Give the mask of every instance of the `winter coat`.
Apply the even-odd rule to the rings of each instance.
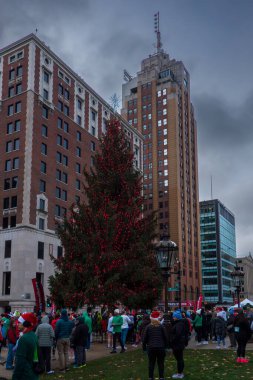
[[[7,337],[8,343],[14,344],[15,345],[17,341],[18,338],[15,326],[13,329],[13,327],[9,327],[8,331],[7,332]]]
[[[83,348],[86,344],[88,335],[88,327],[84,322],[84,318],[80,317],[81,318],[78,318],[76,326],[75,326],[71,335],[71,345],[73,345],[73,347],[82,346]]]
[[[112,323],[113,329],[113,333],[120,333],[122,329],[123,319],[121,315],[115,315],[113,318]]]
[[[89,334],[93,333],[92,332],[92,319],[87,312],[84,312],[83,315],[84,321],[87,326],[88,326]]]
[[[170,340],[171,348],[174,350],[183,350],[188,344],[189,330],[186,325],[186,321],[188,323],[186,320],[182,319],[178,320],[176,320],[173,325],[171,331],[171,336]]]
[[[151,320],[150,321],[150,317],[145,315],[143,318],[142,322],[140,326],[139,331],[141,337],[142,343],[143,341],[144,335],[146,327],[150,324]]]
[[[33,368],[34,352],[37,344],[37,338],[34,332],[31,331],[24,334],[19,340],[15,358],[15,366],[13,374],[12,380],[38,380],[39,376],[34,373]]]
[[[69,338],[71,333],[74,326],[73,321],[67,320],[69,319],[63,319],[61,318],[57,321],[55,331],[55,336],[56,340],[65,338]]]
[[[234,333],[234,323],[235,317],[234,315],[230,315],[227,321],[227,332],[230,333]]]
[[[196,314],[195,319],[193,321],[193,326],[196,327],[202,327],[202,316],[201,316],[198,314]]]
[[[49,320],[47,316],[42,318],[42,323],[39,325],[38,326],[35,333],[37,335],[38,339],[38,343],[40,347],[51,347],[53,344],[53,340],[55,335],[54,331],[52,327],[49,323]]]
[[[225,337],[226,335],[226,322],[222,317],[218,316],[219,317],[215,318],[213,328],[215,330],[213,330],[216,336],[220,336]]]
[[[168,347],[168,338],[164,327],[157,321],[150,323],[146,328],[144,332],[143,341],[143,350],[146,351],[148,345],[148,348],[162,348],[164,349]]]
[[[239,314],[235,317],[234,324],[234,329],[236,340],[240,341],[244,341],[247,342],[250,338],[252,333],[250,327],[249,321],[245,318],[243,314]]]

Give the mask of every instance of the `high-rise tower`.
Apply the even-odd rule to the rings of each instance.
[[[190,76],[183,63],[170,58],[162,49],[159,27],[159,17],[158,13],[155,17],[155,31],[157,36],[156,53],[141,61],[141,69],[135,77],[125,76],[126,82],[122,87],[122,98],[123,104],[122,115],[129,123],[140,131],[144,137],[144,184],[145,212],[148,213],[154,210],[158,210],[159,229],[162,236],[165,225],[171,239],[177,243],[179,248],[179,255],[182,271],[181,281],[182,289],[181,300],[196,300],[201,289],[199,221],[198,186],[197,138],[196,122],[194,116],[194,111],[190,97]],[[176,296],[172,294],[172,299]]]

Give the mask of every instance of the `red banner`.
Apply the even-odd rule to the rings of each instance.
[[[45,300],[43,287],[41,283],[39,282],[37,282],[36,278],[33,278],[32,281],[34,291],[36,306],[36,310],[37,314],[39,312],[45,311]]]

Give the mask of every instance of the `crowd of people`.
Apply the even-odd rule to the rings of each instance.
[[[70,313],[65,309],[54,314],[41,313],[38,317],[33,313],[23,313],[17,312],[1,315],[0,344],[0,359],[1,357],[1,349],[4,345],[8,348],[8,352],[5,365],[7,370],[13,370],[13,380],[33,380],[38,379],[39,374],[45,372],[49,375],[54,373],[51,367],[57,349],[59,360],[59,372],[67,372],[70,367],[69,355],[73,349],[73,368],[80,368],[86,366],[86,351],[90,349],[94,336],[102,343],[106,342],[111,354],[116,354],[119,346],[121,354],[125,353],[128,343],[134,347],[141,347],[148,357],[148,372],[149,380],[153,380],[155,364],[157,363],[160,380],[164,380],[164,362],[167,351],[172,351],[177,363],[177,373],[173,374],[171,378],[180,379],[184,378],[184,360],[183,353],[193,335],[197,346],[208,344],[212,342],[216,344],[216,349],[227,348],[226,336],[230,342],[230,347],[237,350],[236,363],[247,363],[248,360],[245,355],[246,345],[250,338],[253,327],[253,314],[251,310],[217,308],[213,310],[198,309],[197,311],[183,311],[179,309],[166,313],[156,310],[149,312],[129,312],[115,308],[112,313],[105,309],[93,313],[92,308],[88,307],[84,313]]]

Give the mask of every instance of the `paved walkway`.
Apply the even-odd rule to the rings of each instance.
[[[100,343],[94,342],[96,343],[92,343],[91,349],[87,351],[86,356],[87,362],[108,356],[109,358],[111,350],[107,348],[105,343]],[[211,349],[216,349],[216,343],[210,343],[205,345],[197,346],[195,340],[192,338],[189,344],[188,348],[193,349],[198,349],[202,350]],[[0,365],[0,380],[5,379],[11,379],[13,371],[5,369],[5,365]],[[59,367],[57,351],[56,352],[56,360],[52,360],[52,369],[56,371]],[[2,358],[6,359],[7,353],[7,349],[3,347],[2,352]],[[128,345],[128,350],[132,351],[142,347],[140,344],[138,348]],[[253,350],[253,343],[249,343],[247,346],[247,350]],[[70,362],[74,361],[73,360],[73,352],[71,349],[70,356]],[[230,341],[226,338],[227,343]],[[120,351],[120,349],[117,350]]]

